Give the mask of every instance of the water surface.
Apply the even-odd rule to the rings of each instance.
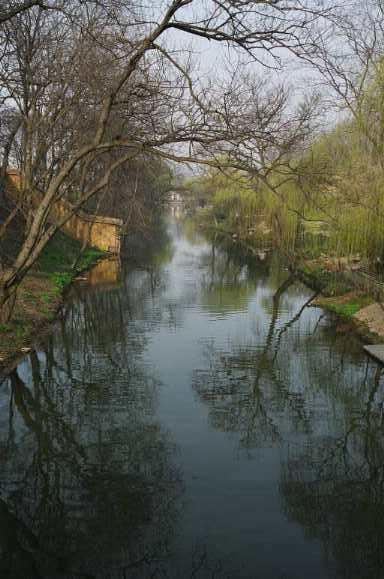
[[[118,282],[115,265],[102,266],[100,276],[93,275],[91,285],[77,287],[52,335],[0,384],[0,577],[25,579],[126,578],[250,578],[261,579],[384,578],[384,510],[383,381],[380,368],[366,357],[350,330],[339,325],[320,309],[307,306],[314,293],[288,274],[275,256],[253,261],[205,240],[173,220],[164,234],[135,259],[124,262]]]

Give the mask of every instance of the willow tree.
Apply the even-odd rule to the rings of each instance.
[[[114,171],[136,157],[149,155],[181,162],[198,162],[217,166],[224,154],[230,165],[260,176],[273,160],[277,162],[308,132],[311,106],[292,108],[284,85],[267,86],[266,77],[261,81],[235,63],[233,71],[220,81],[203,82],[185,41],[192,38],[204,39],[224,46],[255,61],[259,68],[279,67],[287,54],[310,57],[315,49],[312,32],[330,13],[323,5],[314,7],[312,0],[244,0],[240,2],[232,0],[174,0],[144,7],[139,2],[118,0],[101,1],[73,0],[58,10],[50,10],[37,6],[21,13],[2,24],[7,49],[1,58],[0,85],[3,102],[16,102],[21,121],[19,134],[15,140],[21,147],[25,198],[40,190],[39,202],[31,208],[21,249],[11,266],[2,271],[0,281],[0,308],[3,321],[9,317],[11,299],[22,281],[56,231],[72,214],[65,215],[61,222],[52,223],[49,217],[53,206],[59,199],[67,198],[73,200],[73,212],[106,188]]]
[[[384,210],[383,197],[384,167],[384,7],[382,0],[368,0],[364,3],[352,0],[350,4],[350,10],[337,10],[328,35],[312,37],[318,49],[313,53],[309,63],[322,87],[324,99],[328,115],[327,129],[300,159],[298,187],[299,197],[297,209],[306,206],[306,215],[324,222],[328,238],[327,247],[341,255],[360,254],[373,260],[382,259],[384,248]]]

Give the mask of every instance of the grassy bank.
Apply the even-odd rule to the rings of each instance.
[[[106,253],[93,248],[87,248],[78,259],[81,249],[80,243],[59,232],[47,246],[36,265],[23,282],[18,291],[13,317],[9,323],[0,325],[0,369],[9,365],[32,346],[37,334],[41,335],[54,319],[62,302],[65,291],[79,273],[88,269],[103,257]]]
[[[298,268],[300,276],[307,285],[320,290],[320,296],[311,304],[320,307],[336,315],[341,320],[347,324],[343,327],[345,332],[352,331],[356,332],[365,343],[384,343],[384,308],[372,291],[357,288],[346,279],[345,272],[337,272],[332,274],[319,268],[313,268],[306,264]]]
[[[354,269],[355,263],[353,259],[349,260],[326,256],[309,257],[299,253],[294,256],[280,250],[283,262],[305,285],[319,292],[319,297],[311,304],[322,308],[338,317],[342,323],[340,327],[345,332],[355,331],[366,342],[384,342],[384,309],[377,302],[377,296],[373,288],[369,289],[358,279],[358,274]],[[213,236],[216,242],[225,247],[234,247],[252,259],[257,258],[267,244],[261,244],[257,241],[229,233],[216,226],[208,221],[208,225],[201,217],[200,213],[194,221],[195,226],[203,232],[210,240]]]

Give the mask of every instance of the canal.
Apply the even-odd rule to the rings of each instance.
[[[164,232],[135,259],[124,259],[119,280],[105,271],[90,284],[77,284],[52,332],[0,385],[0,576],[9,579],[102,579],[183,578],[312,579],[335,578],[377,579],[384,576],[384,491],[383,380],[380,368],[366,357],[351,330],[309,302],[314,293],[292,277],[273,255],[251,260],[209,242],[182,223],[172,219]]]

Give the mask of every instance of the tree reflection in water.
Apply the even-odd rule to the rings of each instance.
[[[270,323],[264,339],[264,343],[257,346],[253,344],[238,346],[231,344],[230,352],[215,350],[213,343],[209,348],[205,343],[205,353],[208,358],[208,368],[197,370],[194,375],[193,385],[199,394],[210,406],[210,417],[214,426],[225,431],[237,432],[241,435],[240,442],[242,447],[246,449],[269,442],[275,443],[283,439],[280,429],[281,413],[290,412],[296,424],[306,433],[310,430],[310,416],[306,410],[302,392],[292,392],[289,384],[285,379],[283,370],[276,362],[276,347],[282,346],[282,335],[290,330],[292,319],[283,328],[278,328],[280,302],[286,291],[295,283],[294,276],[289,276],[279,287],[273,297]]]
[[[295,329],[313,296],[287,321],[281,322],[281,299],[288,298],[297,281],[289,275],[271,298],[269,327],[250,344],[231,344],[225,351],[216,346],[214,341],[203,344],[206,365],[194,372],[193,385],[199,396],[208,406],[211,424],[217,429],[237,434],[241,451],[250,454],[254,448],[281,447],[280,494],[284,513],[292,521],[300,523],[308,536],[321,540],[331,573],[338,577],[376,579],[384,576],[384,496],[383,371],[371,360],[362,365],[360,356],[355,362],[353,338],[335,333],[323,315],[311,316],[305,331]]]
[[[0,466],[0,575],[12,579],[75,579],[79,578],[116,579],[207,577],[222,579],[233,576],[233,572],[222,569],[220,561],[212,560],[205,545],[187,545],[182,553],[177,553],[180,515],[183,507],[184,485],[177,463],[178,448],[156,419],[158,381],[143,355],[151,331],[161,323],[175,327],[182,325],[183,305],[167,299],[167,278],[158,263],[149,261],[143,269],[132,272],[121,281],[118,288],[109,287],[103,292],[77,288],[74,304],[69,303],[56,330],[39,353],[33,352],[4,382],[0,391]],[[151,302],[150,317],[147,310]]]
[[[322,542],[327,558],[336,562],[339,577],[375,579],[383,576],[384,561],[384,468],[383,411],[383,392],[382,369],[378,368],[374,372],[370,370],[360,389],[358,384],[349,384],[351,391],[344,397],[342,391],[340,396],[345,404],[342,415],[343,427],[337,436],[326,436],[309,441],[305,447],[295,446],[289,449],[281,474],[280,489],[284,511],[290,519],[300,523],[308,536],[319,538]]]
[[[8,423],[2,422],[0,529],[0,576],[11,578],[58,577],[142,577],[145,570],[161,569],[170,551],[183,489],[182,479],[173,459],[176,448],[170,437],[160,426],[155,417],[157,381],[139,357],[146,337],[136,328],[129,332],[117,332],[127,311],[121,307],[120,293],[108,292],[82,301],[82,308],[69,309],[57,343],[67,345],[60,350],[53,335],[47,344],[44,354],[31,353],[28,360],[12,373],[2,388],[2,404],[9,404]]]
[[[383,377],[374,362],[365,362],[350,336],[336,332],[328,317],[310,306],[313,298],[274,259],[248,262],[236,253],[201,244],[191,246],[178,232],[157,259],[148,259],[122,279],[117,289],[106,284],[103,291],[80,290],[42,351],[32,353],[0,387],[0,575],[12,579],[141,578],[260,578],[304,577],[301,565],[321,564],[320,541],[330,567],[318,569],[317,577],[374,579],[384,576],[382,540],[384,536],[383,457]],[[231,437],[218,436],[205,426],[189,388],[192,371],[194,391],[209,411],[210,424],[217,430],[234,433]],[[302,553],[309,542],[295,535],[284,543],[285,534],[301,524],[308,538],[316,538],[316,553]],[[176,369],[167,367],[166,354],[175,347]],[[165,421],[181,439],[179,448],[161,423]],[[282,564],[271,561],[271,551],[282,548]],[[233,457],[232,440],[238,441],[239,453]],[[262,460],[249,461],[257,448]],[[148,360],[156,353],[156,373]],[[185,466],[185,485],[177,463]],[[261,548],[266,536],[272,550]],[[171,383],[162,389],[159,403],[160,381]]]

